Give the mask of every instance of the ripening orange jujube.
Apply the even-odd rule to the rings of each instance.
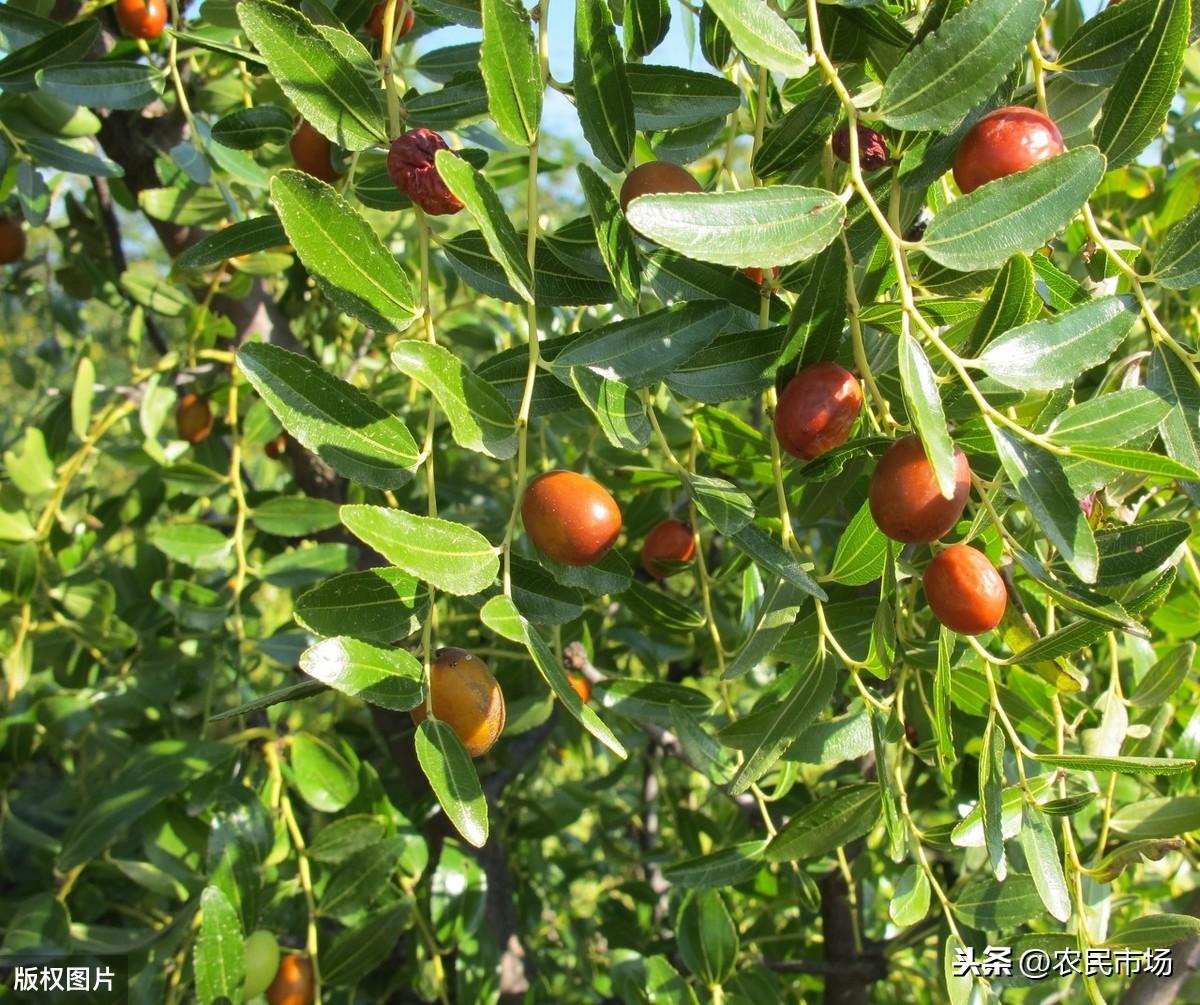
[[[614,544],[621,530],[621,512],[611,494],[597,482],[573,471],[558,469],[538,475],[527,487],[522,502],[522,518],[525,529],[539,550],[553,560],[565,565],[580,566],[590,565],[600,560]]]
[[[332,165],[332,143],[306,120],[301,120],[298,129],[289,142],[289,147],[296,167],[312,176],[329,184],[333,184],[340,179],[341,175]]]
[[[970,487],[970,466],[961,448],[954,447],[955,491],[949,500],[941,494],[933,469],[918,436],[911,435],[896,440],[881,457],[872,475],[869,490],[870,511],[879,529],[890,538],[905,543],[927,543],[945,536],[955,525],[965,509]]]
[[[640,196],[658,194],[695,193],[703,191],[702,186],[685,168],[668,161],[652,161],[636,167],[627,175],[620,189],[619,200],[622,210],[627,210],[629,203]]]
[[[167,19],[167,7],[166,0],[116,0],[115,11],[118,22],[124,33],[130,37],[148,40],[156,39],[161,35]]]
[[[659,523],[647,536],[644,542],[641,555],[642,566],[650,576],[660,579],[671,575],[674,571],[659,564],[660,560],[675,562],[686,562],[691,560],[695,552],[695,540],[692,530],[687,524],[675,519],[668,519]]]
[[[803,368],[789,381],[779,398],[774,418],[774,430],[781,447],[789,454],[799,459],[811,460],[832,449],[845,443],[861,410],[863,399],[861,387],[856,377],[846,369],[832,362],[819,362]]]
[[[267,992],[268,1005],[311,1005],[314,995],[313,967],[311,962],[306,956],[294,953],[286,955],[281,959],[278,971]]]
[[[434,715],[452,729],[472,757],[482,756],[495,744],[505,726],[506,710],[503,692],[487,665],[479,658],[460,648],[448,647],[436,650],[430,670],[430,687]],[[411,710],[412,721],[419,725],[427,716],[426,704],[422,703]]]
[[[21,260],[24,256],[26,249],[26,236],[21,224],[16,220],[10,217],[0,217],[0,265],[10,264]]]
[[[278,460],[285,456],[288,438],[287,433],[282,433],[273,439],[267,442],[264,446],[264,452],[266,456],[273,460]]]
[[[211,433],[214,419],[210,405],[206,399],[194,393],[187,393],[180,401],[176,411],[176,426],[179,437],[193,445],[200,443]]]
[[[579,696],[582,702],[586,704],[590,699],[592,690],[590,681],[584,676],[577,674],[568,674],[568,680],[571,686]]]
[[[1007,593],[1003,579],[986,555],[974,548],[959,543],[946,548],[935,557],[924,573],[923,584],[929,606],[941,624],[962,635],[980,635],[993,629],[1000,623],[1007,605]]]

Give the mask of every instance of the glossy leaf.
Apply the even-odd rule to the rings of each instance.
[[[447,817],[461,836],[472,846],[481,847],[486,843],[489,830],[488,809],[474,764],[462,743],[449,725],[428,717],[417,726],[415,745],[418,761]]]
[[[878,821],[881,809],[879,784],[874,782],[841,786],[806,806],[791,818],[767,846],[766,857],[771,862],[799,861],[821,857],[869,832]]]
[[[739,947],[737,930],[720,893],[714,889],[690,894],[680,908],[675,927],[681,956],[691,972],[709,986],[721,984],[729,977],[734,968]]]
[[[157,68],[136,62],[112,61],[59,65],[39,71],[37,78],[39,90],[69,104],[112,109],[141,109],[155,100],[164,90],[165,77]]]
[[[575,6],[574,42],[574,92],[583,133],[595,156],[610,170],[620,173],[626,169],[632,156],[635,133],[633,100],[623,57],[608,6],[601,0],[578,0]]]
[[[401,510],[369,505],[346,505],[341,508],[341,521],[348,530],[390,562],[439,590],[461,596],[478,593],[493,583],[499,570],[499,562],[495,548],[477,531],[462,524],[430,516],[420,516]]]
[[[225,1000],[236,1000],[241,994],[241,986],[245,971],[245,958],[242,926],[237,911],[219,887],[212,885],[205,888],[201,896],[201,923],[194,950],[193,961],[197,997],[204,1005]]]
[[[640,294],[641,270],[635,243],[616,198],[608,185],[594,170],[584,163],[580,163],[576,169],[596,235],[598,247],[608,273],[619,296],[625,303],[637,303]]]
[[[490,111],[501,134],[515,144],[528,146],[537,135],[540,122],[543,90],[540,65],[529,18],[524,9],[511,0],[481,0],[483,35],[479,65],[488,93]]]
[[[926,232],[922,246],[932,260],[954,270],[967,271],[1000,267],[1012,255],[1033,250],[1067,226],[1105,174],[1105,159],[1095,147],[1088,146],[1069,151],[1015,174],[984,185],[938,212]]]
[[[308,648],[300,657],[300,669],[333,689],[381,707],[397,710],[409,710],[420,703],[424,696],[424,667],[410,653],[402,649],[392,649],[345,637],[334,637],[322,641]]]
[[[402,331],[420,313],[408,274],[394,259],[364,219],[328,185],[299,170],[283,170],[271,181],[271,199],[290,241],[299,256],[333,302],[366,325],[387,332]]]
[[[706,3],[727,30],[738,50],[751,62],[788,76],[800,77],[806,73],[813,61],[794,30],[762,0],[714,0]]]
[[[269,344],[245,344],[236,357],[241,371],[278,418],[290,435],[308,449],[316,453],[338,473],[367,485],[384,489],[397,488],[408,480],[418,460],[418,448],[403,423],[349,383],[340,380],[307,358]]]
[[[950,439],[936,376],[918,341],[906,332],[901,335],[899,346],[899,359],[901,384],[907,409],[918,431],[927,456],[931,463],[939,489],[944,497],[950,498],[954,495],[956,482],[954,445]]]
[[[641,196],[630,203],[627,214],[633,228],[648,238],[687,257],[740,268],[772,263],[781,266],[811,258],[837,237],[845,218],[845,208],[833,194],[824,190],[792,185],[779,185],[733,192]]]

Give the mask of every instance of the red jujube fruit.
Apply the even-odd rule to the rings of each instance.
[[[480,757],[492,748],[503,730],[506,719],[506,707],[502,689],[484,661],[460,648],[447,647],[436,650],[430,669],[430,691],[434,715],[452,729],[472,757]],[[422,723],[428,712],[423,702],[410,711],[414,724]]]
[[[367,32],[377,41],[382,42],[386,9],[386,2],[381,2],[373,8],[366,23]],[[415,15],[411,5],[406,8],[403,20],[396,35],[397,39],[402,38],[412,29],[415,19]],[[403,0],[398,0],[394,17],[398,19]]]
[[[165,0],[117,0],[115,7],[116,17],[123,32],[130,37],[148,40],[157,39],[161,34],[167,20],[167,5]]]
[[[332,156],[333,146],[330,140],[318,131],[307,120],[301,120],[298,129],[290,140],[289,147],[295,164],[297,168],[330,185],[340,179],[341,175],[332,165]]]
[[[956,446],[954,450],[955,490],[952,498],[946,499],[939,490],[934,472],[918,436],[910,435],[896,441],[881,457],[873,473],[869,488],[869,507],[876,524],[886,536],[904,543],[927,543],[945,536],[955,525],[965,509],[970,487],[970,467],[964,452]]]
[[[26,250],[26,238],[24,230],[19,222],[9,217],[0,217],[0,265],[13,263],[23,258]]]
[[[622,210],[627,210],[629,203],[640,196],[660,194],[696,193],[703,191],[701,185],[685,168],[668,161],[652,161],[634,168],[626,177],[620,189],[619,200]]]
[[[605,555],[619,536],[621,525],[621,514],[616,502],[605,488],[590,478],[569,470],[554,470],[538,476],[527,487],[522,502],[522,518],[524,526],[537,548],[553,560],[565,565],[580,566],[593,564]]]
[[[388,154],[387,167],[390,176],[397,188],[429,215],[449,215],[459,212],[464,205],[447,187],[436,167],[435,156],[439,150],[448,150],[448,146],[439,134],[428,129],[418,128],[405,133],[393,141]]]
[[[313,966],[308,957],[300,954],[293,953],[284,956],[281,960],[277,974],[267,991],[267,1000],[270,1005],[311,1005],[314,995]]]
[[[774,429],[780,445],[789,454],[802,460],[811,460],[832,449],[845,443],[860,412],[863,400],[861,386],[854,375],[839,365],[829,362],[821,362],[803,368],[789,381],[779,399],[774,418]]]
[[[885,137],[879,132],[858,124],[857,129],[860,168],[865,171],[876,171],[890,164],[890,152]],[[842,127],[833,134],[831,143],[834,154],[845,163],[849,163],[851,154],[850,136],[848,127]]]
[[[990,631],[1000,623],[1007,605],[1007,593],[1003,579],[986,555],[966,545],[955,544],[940,552],[929,565],[924,573],[923,584],[929,606],[941,624],[955,632],[965,635],[978,635]]]
[[[695,541],[692,529],[686,524],[676,519],[668,519],[659,523],[647,536],[644,542],[641,555],[642,566],[649,575],[655,578],[665,578],[675,571],[660,564],[660,560],[676,562],[686,562],[691,560],[695,552]]]
[[[1053,120],[1036,110],[1020,106],[1009,106],[988,113],[973,126],[960,143],[955,154],[952,174],[960,191],[966,194],[989,182],[1009,176],[1064,152],[1065,148],[1061,134]]]

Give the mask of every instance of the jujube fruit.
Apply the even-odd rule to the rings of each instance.
[[[383,38],[386,8],[386,2],[380,2],[373,8],[366,23],[367,32],[377,41],[382,42]],[[396,35],[397,39],[404,37],[412,28],[415,20],[415,15],[411,3],[405,11],[403,19]],[[396,13],[394,17],[399,17],[403,0],[397,0]]]
[[[266,991],[273,981],[279,969],[280,955],[278,943],[274,934],[269,931],[260,929],[253,932],[246,938],[244,946],[245,954],[243,997],[248,1000]]]
[[[775,434],[782,448],[797,459],[811,460],[846,442],[861,410],[863,399],[861,387],[856,377],[842,366],[829,362],[820,362],[803,368],[787,384],[779,399],[774,418]]]
[[[979,635],[994,629],[1000,622],[1006,609],[1007,595],[1003,579],[986,555],[972,547],[957,543],[940,552],[929,565],[924,573],[923,584],[929,606],[940,623],[955,632],[965,635]]]
[[[306,120],[301,120],[299,127],[289,142],[289,148],[297,168],[326,183],[332,184],[340,179],[341,173],[334,168],[332,161],[333,146],[329,139],[322,134]]]
[[[691,193],[703,192],[699,182],[683,167],[668,161],[652,161],[636,167],[626,177],[619,192],[619,202],[623,211],[627,210],[630,203],[635,199],[645,195]]]
[[[210,434],[214,422],[211,407],[206,399],[194,393],[187,393],[180,401],[177,407],[175,418],[177,431],[180,438],[193,445],[200,443]]]
[[[590,681],[584,676],[577,674],[568,674],[568,680],[571,686],[579,696],[582,702],[586,704],[590,699],[592,690]]]
[[[21,260],[24,256],[26,249],[26,236],[21,224],[16,220],[10,217],[0,217],[0,264],[10,264]]]
[[[764,269],[760,267],[748,267],[740,270],[743,275],[757,285],[762,286],[766,277],[766,273]],[[779,275],[779,267],[772,267],[770,271],[771,278],[773,283]]]
[[[463,649],[447,647],[436,650],[430,669],[430,685],[431,701],[434,715],[452,729],[472,757],[483,756],[494,744],[505,726],[506,710],[502,689],[484,662]],[[425,702],[410,710],[413,722],[418,725],[427,717]]]
[[[890,164],[890,151],[885,137],[879,132],[858,124],[857,130],[859,153],[859,163],[862,170],[869,171],[878,170]],[[849,163],[851,154],[850,136],[848,127],[842,127],[833,134],[831,144],[834,154],[845,163]]]
[[[267,998],[269,1005],[311,1005],[314,995],[312,962],[304,955],[292,953],[284,956],[280,962],[277,974],[267,990]]]
[[[675,562],[686,562],[691,560],[695,551],[695,542],[692,530],[687,524],[675,519],[667,519],[655,526],[645,539],[641,555],[642,566],[649,575],[655,578],[665,578],[675,571],[660,564],[660,560]]]
[[[621,530],[621,512],[611,494],[597,482],[576,472],[559,469],[539,475],[527,486],[522,502],[522,519],[526,530],[539,550],[555,561],[565,565],[582,566],[593,564],[602,558],[614,544]]]
[[[156,39],[161,35],[167,19],[167,6],[165,0],[116,0],[115,11],[118,22],[124,33],[131,37],[148,40]]]
[[[898,440],[890,446],[877,463],[869,486],[869,509],[879,529],[890,538],[905,543],[927,543],[945,536],[955,525],[965,509],[970,487],[970,466],[961,448],[954,447],[955,491],[949,500],[941,494],[934,472],[918,436],[910,435]]]
[[[1008,106],[988,113],[975,124],[961,141],[955,153],[953,175],[960,192],[967,194],[989,182],[1009,176],[1064,152],[1065,148],[1061,134],[1053,120],[1036,110],[1020,106]]]
[[[267,442],[264,447],[264,452],[266,456],[273,460],[278,460],[282,458],[286,452],[287,442],[288,439],[287,434],[281,433],[280,435]]]
[[[406,132],[392,142],[387,159],[387,169],[392,180],[398,189],[429,215],[449,215],[459,212],[464,205],[448,188],[437,169],[435,157],[439,150],[449,150],[448,146],[439,134],[424,127]]]

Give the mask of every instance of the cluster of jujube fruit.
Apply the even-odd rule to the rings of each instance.
[[[886,536],[905,545],[934,544],[954,530],[965,509],[972,484],[969,462],[960,447],[953,448],[954,484],[951,495],[943,495],[920,437],[911,434],[895,441],[879,459],[870,479],[868,498],[872,518]],[[599,562],[618,540],[622,526],[621,510],[612,495],[595,480],[572,470],[552,470],[535,477],[524,490],[520,514],[527,534],[540,552],[562,566],[585,566]],[[810,462],[847,443],[863,409],[863,391],[857,376],[831,360],[804,366],[783,386],[773,416],[774,434],[782,451],[801,461]],[[483,661],[460,648],[442,648],[431,660],[428,703],[412,710],[413,722],[421,723],[429,710],[452,728],[472,756],[482,756],[494,745],[505,724],[505,702],[499,684]],[[983,116],[968,132],[957,149],[952,174],[963,195],[1064,151],[1061,135],[1051,119],[1027,107],[1005,107]],[[941,623],[957,633],[976,635],[995,629],[1005,612],[1007,596],[1004,580],[985,554],[962,543],[940,549],[924,570],[923,585],[930,608]],[[448,146],[439,134],[420,127],[403,133],[390,144],[386,167],[395,185],[428,215],[449,215],[464,208],[439,175],[434,157]],[[646,575],[660,580],[685,567],[695,557],[696,535],[690,524],[671,518],[656,525],[642,544],[641,563]],[[651,161],[631,170],[620,185],[619,203],[623,212],[635,200],[649,195],[701,193],[704,188],[687,169],[667,161]],[[330,140],[302,119],[289,145],[296,167],[330,184],[340,179]],[[176,418],[180,437],[195,445],[209,435],[214,421],[206,400],[189,393],[181,402]],[[887,139],[875,130],[857,124],[858,167],[876,171],[892,160]],[[117,12],[129,34],[160,30],[151,14],[159,0],[148,0],[142,21],[120,11],[143,6],[140,0],[122,0]],[[834,155],[849,164],[853,146],[849,129],[841,128],[830,138]],[[25,241],[11,233],[10,221],[0,220],[0,258]],[[381,41],[385,4],[373,8],[365,29]],[[412,7],[398,4],[397,39],[413,28]],[[573,674],[569,680],[583,701],[590,700],[590,681]],[[283,435],[266,446],[268,456],[281,457],[288,441]],[[759,285],[768,277],[764,268],[749,268],[741,271]]]
[[[243,998],[248,1001],[265,992],[268,1005],[311,1005],[314,999],[314,972],[311,960],[303,954],[291,953],[282,956],[274,933],[260,929],[250,934],[244,942],[244,961]]]

